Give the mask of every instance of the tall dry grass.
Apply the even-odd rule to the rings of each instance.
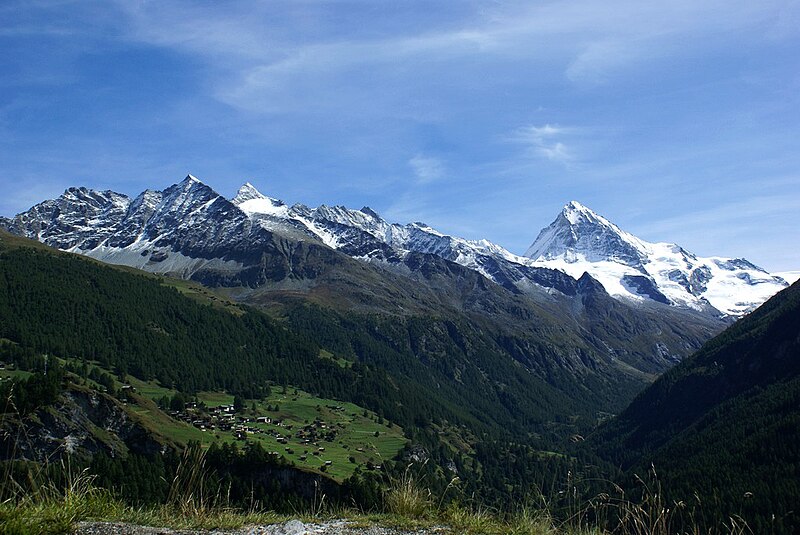
[[[655,469],[652,465],[645,478],[635,476],[640,488],[640,496],[635,499],[630,498],[621,487],[615,485],[615,495],[603,494],[597,496],[588,502],[586,508],[596,520],[597,525],[603,526],[606,533],[630,535],[754,535],[744,519],[735,517],[712,524],[703,517],[702,503],[696,494],[690,502],[681,500],[673,501],[667,500],[664,489]]]

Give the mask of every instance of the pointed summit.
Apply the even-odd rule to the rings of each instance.
[[[239,189],[236,196],[231,201],[238,206],[243,203],[248,201],[260,199],[267,199],[267,197],[261,193],[258,189],[249,182],[245,182]]]
[[[359,211],[372,217],[376,219],[382,219],[380,215],[368,206],[363,206]]]
[[[569,201],[549,226],[542,230],[524,255],[534,260],[548,260],[558,257],[563,257],[568,260],[580,256],[591,262],[611,260],[634,266],[639,266],[644,255],[642,242],[634,236],[622,230],[614,224],[577,201]]]
[[[785,285],[784,281],[741,259],[701,258],[672,243],[651,243],[632,235],[577,201],[568,202],[553,222],[540,233],[525,255],[539,265],[561,270],[576,278],[585,272],[601,283],[610,295],[641,301],[647,300],[705,311],[709,305],[724,314],[741,315],[753,309]]]
[[[202,195],[218,195],[213,189],[191,174],[187,174],[185,178],[178,183],[171,186],[164,191],[165,194],[179,194],[176,192],[184,192],[181,194]]]
[[[195,202],[206,202],[214,198],[219,197],[218,193],[210,187],[191,174],[189,174],[180,182],[172,185],[161,192],[163,196],[163,200],[169,204],[173,204],[177,203],[182,205]]]
[[[236,196],[230,201],[248,215],[267,215],[283,217],[287,215],[288,211],[288,207],[281,201],[264,195],[250,183],[246,182],[239,189]]]
[[[577,224],[583,220],[602,222],[608,224],[612,224],[600,216],[589,208],[578,202],[573,200],[566,204],[563,208],[560,215],[561,215],[573,225]]]

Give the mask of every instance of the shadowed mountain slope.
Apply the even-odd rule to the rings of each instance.
[[[706,500],[706,511],[724,515],[743,514],[756,532],[792,533],[800,524],[796,506],[800,501],[800,284],[795,283],[706,344],[696,353],[665,374],[638,396],[621,415],[599,429],[589,441],[590,447],[599,455],[632,471],[644,471],[653,463],[673,498],[687,499],[695,492]]]

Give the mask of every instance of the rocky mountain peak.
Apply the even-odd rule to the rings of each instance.
[[[608,221],[597,214],[589,208],[577,201],[574,200],[567,203],[563,208],[560,214],[569,224],[575,225],[583,221],[587,221],[594,222],[598,224],[602,224],[611,225]]]
[[[368,206],[363,206],[359,211],[372,217],[376,219],[381,219],[381,216],[376,212]]]
[[[207,203],[221,197],[217,192],[210,187],[191,175],[187,175],[187,177],[179,183],[171,186],[163,191],[162,211],[170,210],[178,213],[198,208],[198,205]]]
[[[255,186],[246,181],[239,189],[235,197],[230,201],[249,216],[254,216],[259,218],[265,215],[268,216],[287,217],[288,213],[288,208],[283,201],[269,197],[261,193]]]
[[[591,262],[610,260],[623,263],[636,268],[642,263],[645,255],[643,245],[638,238],[622,230],[608,220],[577,201],[568,202],[553,222],[541,232],[523,256],[536,260],[548,260],[564,256],[567,260],[582,257]]]
[[[125,206],[129,201],[127,196],[109,190],[99,191],[84,187],[70,187],[60,196],[57,202],[66,203],[75,203],[86,204],[98,208],[114,205],[119,206]]]
[[[710,306],[723,313],[737,316],[749,312],[787,284],[744,259],[701,258],[673,243],[651,243],[632,235],[577,201],[568,202],[553,222],[541,231],[524,256],[535,264],[561,270],[576,278],[585,272],[591,273],[613,296],[657,302],[700,310]]]
[[[267,199],[268,197],[264,195],[254,186],[249,182],[247,182],[238,189],[236,196],[231,201],[238,206],[243,203],[252,200]]]

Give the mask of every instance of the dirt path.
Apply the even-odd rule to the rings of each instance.
[[[216,530],[175,530],[167,528],[158,528],[119,523],[97,522],[82,522],[78,524],[74,533],[78,535],[432,535],[449,533],[445,528],[437,528],[415,531],[406,531],[375,526],[365,527],[351,524],[343,520],[320,523],[322,524],[310,523],[306,524],[296,519],[285,523],[266,526],[254,526],[233,530],[222,531]]]

